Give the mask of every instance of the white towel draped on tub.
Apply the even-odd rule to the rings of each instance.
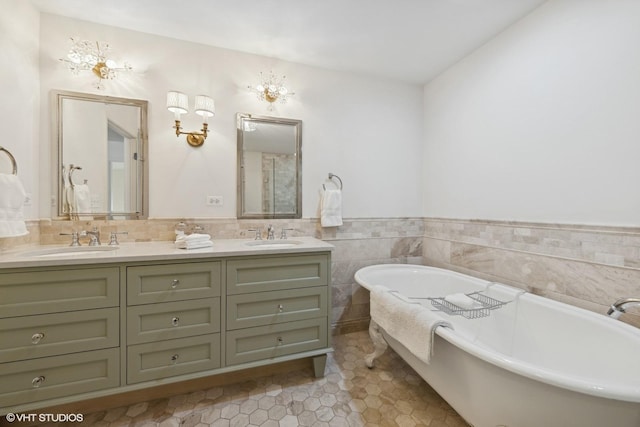
[[[388,289],[382,286],[375,286],[370,292],[370,312],[372,320],[374,321],[391,336],[403,345],[417,357],[428,364],[433,353],[433,344],[435,329],[439,326],[453,327],[449,323],[427,308],[417,303],[407,303],[394,296]]]
[[[325,189],[322,196],[321,203],[321,227],[334,227],[343,225],[342,216],[342,199],[341,190],[337,189]]]
[[[26,193],[22,184],[17,175],[13,175],[0,173],[0,238],[5,237],[14,237],[26,235],[28,232],[24,219],[23,209]]]

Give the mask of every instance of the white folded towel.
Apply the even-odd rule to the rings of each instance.
[[[433,344],[435,329],[439,326],[452,327],[448,321],[444,320],[431,310],[419,304],[406,303],[395,296],[386,288],[382,286],[375,286],[370,292],[370,310],[371,318],[384,330],[395,339],[402,344],[417,357],[428,364],[433,353]]]
[[[196,249],[209,247],[213,246],[213,242],[209,239],[212,237],[208,234],[193,233],[189,235],[178,235],[175,242],[175,247],[183,249]]]
[[[75,208],[75,213],[80,214],[87,214],[91,213],[91,196],[89,186],[85,184],[74,185],[73,191]]]
[[[481,304],[463,293],[454,293],[456,294],[445,295],[444,300],[462,309],[467,310],[475,309],[477,308],[481,308]]]
[[[322,196],[321,203],[321,227],[334,227],[343,225],[342,216],[342,199],[341,190],[337,189],[325,189]]]
[[[177,242],[176,241],[175,246],[180,249],[188,249],[186,250],[194,249],[198,249],[211,247],[213,246],[213,242],[209,240],[205,240],[207,241],[186,242],[182,241],[183,242]]]
[[[25,235],[29,233],[24,222],[24,214],[23,210],[26,193],[22,184],[17,175],[13,175],[0,173],[0,237],[15,237]]]

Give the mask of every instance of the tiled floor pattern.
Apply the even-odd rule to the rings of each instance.
[[[100,427],[127,426],[239,427],[244,426],[285,427],[305,426],[332,427],[365,426],[369,427],[388,426],[467,427],[461,417],[394,352],[390,349],[376,361],[376,367],[370,370],[364,365],[363,356],[373,350],[367,331],[333,337],[334,354],[328,356],[325,378],[315,378],[311,370],[270,376],[227,386],[214,388],[85,415],[83,425]]]

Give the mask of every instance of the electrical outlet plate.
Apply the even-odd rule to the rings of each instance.
[[[214,206],[218,207],[223,206],[223,197],[221,196],[206,196],[206,205],[209,206]]]

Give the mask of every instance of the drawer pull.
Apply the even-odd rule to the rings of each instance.
[[[179,358],[179,354],[175,354],[171,356],[171,363],[173,364],[177,364],[177,362]]]
[[[38,388],[39,387],[43,384],[45,380],[45,376],[37,376],[39,377],[35,377],[32,381],[32,385],[34,388]]]
[[[180,282],[178,279],[173,279],[171,286],[172,289],[175,289],[179,286]]]
[[[278,310],[281,314],[283,312],[284,308],[282,304],[279,304],[278,306]]]
[[[277,338],[277,345],[282,345],[283,343],[283,338],[279,336]]]
[[[43,333],[36,333],[32,335],[31,340],[32,344],[38,344],[45,336],[45,334]]]
[[[175,326],[179,326],[179,317],[173,317],[171,321],[172,325]]]

